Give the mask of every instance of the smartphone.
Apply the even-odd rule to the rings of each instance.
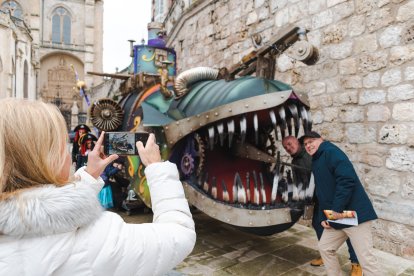
[[[138,132],[134,133],[130,132],[106,132],[104,135],[104,151],[105,155],[117,154],[120,155],[139,155],[136,147],[136,141],[141,141],[145,145],[150,133],[145,132]]]

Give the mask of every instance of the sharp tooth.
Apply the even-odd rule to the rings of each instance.
[[[210,150],[213,150],[214,146],[214,126],[212,126],[208,128],[209,142]]]
[[[310,178],[308,187],[306,189],[305,193],[305,197],[306,201],[311,202],[313,197],[315,186],[314,178],[313,173],[312,173]]]
[[[292,200],[294,201],[298,201],[299,197],[299,193],[298,188],[295,184],[294,182],[292,185]]]
[[[231,202],[230,201],[229,193],[228,193],[226,185],[224,180],[223,179],[221,183],[222,185],[222,195],[223,201],[227,202]]]
[[[309,111],[307,112],[308,122],[308,130],[311,131],[312,129],[312,119],[311,112]]]
[[[234,182],[235,181],[234,185],[237,185],[237,198],[238,202],[245,204],[247,203],[246,191],[242,183],[242,181],[240,175],[236,172],[235,178]]]
[[[235,203],[238,201],[238,190],[237,177],[239,177],[240,179],[240,177],[236,171],[236,173],[232,189],[232,202]]]
[[[271,202],[273,205],[276,201],[278,187],[280,170],[280,151],[277,152],[276,162],[274,170],[274,174],[272,190],[271,195]]]
[[[298,135],[300,123],[299,122],[299,118],[297,106],[294,104],[289,104],[288,107],[292,116],[294,121],[295,137],[299,136]]]
[[[257,145],[259,142],[258,124],[258,115],[255,113],[253,117],[253,122],[255,134],[255,144]]]
[[[217,188],[216,181],[216,177],[212,177],[212,183],[211,194],[214,199],[217,199]]]
[[[258,189],[258,185],[257,176],[255,171],[253,171],[253,176],[254,188],[254,192],[253,203],[257,205],[261,204],[260,203],[260,194]]]
[[[234,135],[235,125],[234,120],[232,120],[227,122],[227,127],[229,143],[229,147],[231,147],[233,135]]]
[[[286,116],[285,111],[283,107],[279,108],[278,109],[279,116],[281,120],[279,125],[282,138],[283,139],[286,135],[285,130],[286,132]]]
[[[278,136],[277,125],[277,121],[275,113],[273,110],[270,110],[269,113],[274,129],[275,135],[276,140],[279,140]]]
[[[291,174],[291,172],[289,169],[287,172],[287,181],[288,193],[291,192],[293,193],[293,188],[295,185],[294,186]]]
[[[264,184],[263,176],[261,172],[260,171],[259,176],[261,189],[262,199],[262,203],[265,204],[266,204],[267,200]]]
[[[250,191],[250,175],[248,171],[246,174],[246,190],[247,198],[247,202],[250,202],[250,196],[251,198]]]
[[[299,109],[300,113],[300,116],[302,120],[302,124],[304,129],[304,133],[307,133],[309,130],[309,120],[307,112],[304,106],[302,105],[301,104]]]
[[[299,183],[298,188],[298,200],[304,200],[305,195],[304,191],[304,187],[303,183]]]
[[[208,177],[208,173],[207,173],[203,182],[203,190],[207,193],[209,192],[209,188]]]
[[[220,145],[223,146],[224,142],[224,127],[223,123],[219,123],[217,126],[217,128],[219,136],[220,141]]]
[[[241,140],[241,144],[243,144],[244,143],[247,129],[247,121],[245,116],[244,115],[240,121]]]
[[[291,115],[288,113],[287,112],[286,119],[288,132],[289,136],[293,135],[292,132],[292,123],[291,119],[292,119]],[[285,113],[286,114],[287,107],[285,106],[284,105]]]

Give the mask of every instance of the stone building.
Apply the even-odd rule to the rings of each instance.
[[[22,17],[22,10],[18,4],[10,1],[0,5],[0,98],[9,97],[15,97],[36,99],[36,68],[38,64],[34,55],[35,49],[33,43],[33,39],[30,28],[26,24]]]
[[[71,119],[70,113],[74,104],[78,104],[80,113],[84,113],[88,110],[85,101],[74,87],[76,87],[75,70],[80,80],[84,80],[88,88],[102,82],[102,77],[87,75],[86,71],[102,71],[103,65],[103,0],[87,0],[83,1],[75,0],[58,1],[54,0],[0,0],[0,7],[4,11],[12,10],[11,17],[13,22],[20,22],[27,28],[26,35],[27,39],[19,38],[15,39],[17,47],[17,54],[16,71],[22,65],[21,73],[12,70],[12,65],[15,58],[8,53],[14,49],[11,40],[16,34],[6,36],[2,34],[12,33],[15,28],[11,26],[4,31],[0,30],[1,42],[11,44],[0,48],[0,65],[3,63],[3,74],[0,66],[0,78],[4,78],[7,84],[6,93],[0,96],[10,96],[25,97],[26,93],[20,92],[19,85],[24,84],[23,80],[26,75],[24,62],[27,58],[28,69],[27,71],[30,94],[32,98],[40,98],[48,102],[54,102],[59,106],[68,123],[68,127],[74,127],[70,125]],[[16,81],[16,87],[11,84]],[[13,86],[17,92],[13,93]]]
[[[320,132],[325,138],[338,144],[350,157],[380,217],[374,224],[374,242],[376,248],[414,260],[414,22],[414,0],[290,0],[177,0],[170,3],[163,0],[153,0],[153,18],[164,22],[168,37],[167,45],[176,49],[181,71],[197,66],[224,67],[239,62],[241,58],[252,50],[251,36],[260,33],[265,43],[281,28],[299,26],[307,28],[309,41],[319,48],[320,58],[316,65],[306,66],[300,62],[295,62],[283,53],[277,59],[277,69],[275,78],[290,84],[297,90],[307,93],[310,99],[314,129]],[[161,2],[168,11],[158,13]]]

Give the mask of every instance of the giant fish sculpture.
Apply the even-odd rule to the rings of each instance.
[[[292,168],[280,160],[281,138],[290,135],[297,136],[312,128],[308,102],[305,97],[286,84],[266,77],[273,76],[275,57],[283,51],[301,44],[291,55],[307,64],[314,64],[317,59],[317,50],[303,39],[305,32],[299,28],[295,28],[274,39],[270,44],[260,47],[231,68],[216,69],[204,67],[192,68],[175,77],[176,61],[175,51],[160,44],[161,28],[155,28],[157,45],[151,45],[151,28],[149,35],[150,39],[148,45],[137,45],[132,48],[134,73],[128,78],[122,75],[124,92],[121,100],[103,99],[96,101],[90,110],[93,124],[100,129],[107,131],[136,131],[143,130],[155,133],[161,150],[162,158],[177,165],[189,203],[212,218],[234,226],[242,230],[262,235],[266,235],[286,230],[299,219],[313,195],[314,183],[294,183],[290,173]],[[127,168],[135,191],[147,206],[151,206],[150,198],[143,167],[138,156],[129,156]]]

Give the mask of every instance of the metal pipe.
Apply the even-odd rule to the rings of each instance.
[[[176,98],[179,98],[185,95],[189,90],[189,86],[194,83],[198,81],[205,80],[213,80],[217,79],[220,70],[207,67],[197,67],[185,71],[178,75],[175,82],[174,86],[174,90],[176,94]]]

